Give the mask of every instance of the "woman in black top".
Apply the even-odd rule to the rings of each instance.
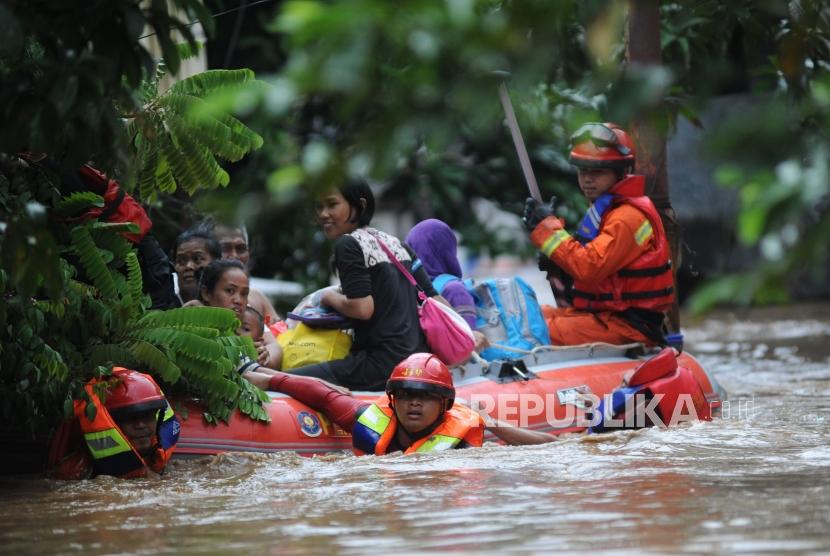
[[[293,370],[291,374],[316,377],[357,390],[383,390],[395,365],[411,354],[428,350],[418,319],[416,290],[388,258],[378,243],[378,238],[410,272],[416,255],[396,238],[369,226],[375,208],[374,197],[365,181],[351,180],[344,185],[322,196],[316,203],[317,218],[327,238],[334,241],[334,263],[341,282],[341,291],[325,290],[321,300],[322,304],[352,319],[355,336],[350,354],[344,359],[306,366]],[[437,296],[423,267],[412,273],[427,296]]]

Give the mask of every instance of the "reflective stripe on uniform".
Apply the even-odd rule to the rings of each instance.
[[[638,246],[642,246],[648,239],[652,237],[653,233],[653,229],[650,222],[646,219],[639,227],[635,233],[635,240]]]
[[[375,404],[372,404],[361,414],[357,421],[359,423],[365,426],[377,434],[382,435],[390,423],[390,417],[384,414],[380,407]]]
[[[564,241],[571,236],[564,230],[560,230],[555,231],[555,232],[545,240],[540,249],[548,258],[560,245]]]
[[[120,433],[115,429],[107,429],[101,431],[85,433],[84,436],[86,442],[94,459],[100,459],[121,453],[131,451],[131,447]]]
[[[461,442],[461,439],[449,436],[441,435],[434,435],[416,449],[417,452],[427,452],[440,451],[454,448],[457,445]]]

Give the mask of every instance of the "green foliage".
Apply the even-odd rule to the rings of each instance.
[[[270,29],[281,39],[269,41],[286,49],[266,56],[287,59],[277,75],[266,79],[271,86],[259,92],[259,112],[251,119],[272,146],[256,154],[234,177],[251,193],[247,203],[230,203],[231,194],[216,194],[202,201],[202,206],[250,222],[260,220],[252,236],[267,235],[268,243],[256,246],[256,273],[321,284],[328,279],[328,247],[313,227],[312,198],[320,188],[334,185],[345,174],[368,175],[384,192],[379,206],[384,210],[413,210],[415,219],[441,217],[461,232],[463,243],[477,254],[530,253],[532,248],[520,234],[509,234],[477,220],[470,208],[477,199],[487,199],[501,208],[518,214],[528,191],[498,101],[499,70],[511,72],[508,83],[540,187],[546,196],[556,194],[572,222],[584,206],[565,158],[569,133],[585,120],[608,116],[607,85],[619,69],[612,60],[596,80],[586,78],[595,57],[585,46],[585,35],[617,24],[593,23],[606,9],[607,2],[507,2],[481,1],[437,3],[425,0],[390,3],[377,0],[356,2],[286,2]],[[559,105],[553,90],[592,100],[593,106]],[[558,78],[546,93],[539,92],[548,76]],[[251,92],[239,94],[239,102],[249,102]],[[280,233],[275,234],[272,223],[279,222]]]
[[[258,214],[263,225],[255,231],[270,238],[256,269],[297,279],[325,280],[327,248],[309,227],[313,217],[301,204],[309,204],[314,185],[332,185],[345,173],[366,173],[383,185],[382,208],[411,211],[415,219],[440,216],[461,232],[463,244],[476,252],[520,252],[528,247],[505,240],[472,217],[470,207],[477,197],[491,200],[504,209],[518,213],[526,190],[509,137],[503,130],[492,70],[511,71],[510,90],[543,194],[556,193],[573,223],[583,208],[565,160],[569,132],[585,120],[610,120],[626,125],[643,118],[670,133],[678,116],[702,128],[700,115],[713,95],[740,93],[753,97],[734,119],[702,130],[718,161],[739,170],[741,178],[734,183],[743,204],[738,222],[740,241],[778,262],[757,267],[758,277],[740,285],[753,301],[781,299],[788,278],[772,269],[788,268],[790,281],[825,262],[821,236],[827,212],[820,161],[827,151],[826,90],[823,76],[830,66],[830,8],[820,0],[781,2],[694,0],[659,3],[663,68],[643,68],[625,64],[625,2],[514,2],[480,1],[441,3],[414,0],[390,4],[381,0],[356,2],[285,2],[271,28],[286,50],[264,54],[262,59],[287,59],[260,98],[261,126],[283,128],[267,137],[276,146],[238,174],[249,186],[253,214],[238,209],[249,223]],[[707,297],[724,302],[745,298],[728,294]],[[217,198],[202,206],[229,206],[227,199]],[[272,234],[275,220],[284,224],[280,234]],[[301,185],[312,186],[312,192],[295,190]],[[274,204],[263,209],[270,194]]]
[[[787,300],[795,280],[808,279],[814,282],[826,280],[827,246],[830,230],[830,169],[828,162],[830,143],[826,130],[830,124],[830,53],[819,39],[830,37],[830,9],[817,2],[790,2],[792,17],[780,21],[782,31],[778,36],[779,54],[772,59],[780,70],[777,90],[761,98],[744,113],[725,119],[712,132],[710,155],[722,163],[716,177],[721,184],[739,190],[740,210],[736,233],[742,245],[758,249],[759,259],[753,268],[736,276],[717,281],[697,294],[693,300],[693,310],[703,311],[718,303],[774,303]],[[790,56],[796,56],[802,66],[798,71],[786,70],[781,62]],[[802,37],[797,45],[792,42],[793,34]]]
[[[159,81],[165,74],[165,67],[161,64],[153,79],[145,84],[140,92],[146,104],[133,120],[129,128],[130,139],[138,154],[138,187],[142,197],[152,200],[158,192],[172,193],[179,187],[191,195],[197,190],[228,186],[230,179],[228,173],[218,164],[216,157],[232,162],[238,161],[249,152],[262,146],[262,138],[239,121],[223,111],[214,109],[205,101],[206,97],[230,91],[243,90],[255,81],[251,70],[216,70],[200,73],[177,82],[165,92],[159,93]]]
[[[16,421],[15,415],[23,415],[30,426],[43,426],[57,419],[64,404],[57,399],[78,397],[82,386],[96,368],[122,365],[151,372],[170,385],[184,378],[189,389],[203,400],[211,420],[227,418],[236,407],[254,419],[268,420],[260,405],[264,398],[234,371],[241,355],[257,356],[250,339],[236,336],[237,319],[230,310],[203,307],[185,308],[167,311],[148,311],[149,301],[142,291],[141,269],[134,249],[106,251],[100,245],[121,245],[119,232],[125,231],[123,226],[107,226],[94,220],[75,224],[67,230],[72,241],[62,260],[62,293],[55,298],[24,299],[4,281],[5,311],[2,330],[2,389],[7,396],[6,412],[13,408],[24,413],[6,414],[11,423]],[[69,206],[87,207],[68,197],[61,205],[64,214]]]
[[[4,125],[0,133],[0,152],[14,153],[25,150],[61,154],[74,165],[93,159],[114,164],[126,154],[121,111],[131,112],[139,107],[134,93],[145,76],[152,73],[155,62],[146,47],[137,40],[149,31],[159,42],[166,62],[173,72],[178,71],[180,55],[170,34],[177,33],[181,41],[195,43],[189,22],[198,18],[210,32],[213,19],[199,0],[152,1],[139,4],[132,0],[115,0],[104,2],[66,2],[54,0],[30,0],[23,2],[4,2],[0,8],[0,19],[4,33],[0,48],[0,82],[15,85],[0,88],[0,108]]]
[[[268,399],[234,371],[241,354],[256,355],[251,343],[234,335],[237,321],[230,311],[174,311],[156,318],[143,291],[141,268],[135,247],[120,234],[137,232],[136,224],[100,222],[84,217],[87,209],[103,207],[103,197],[92,192],[69,192],[75,185],[61,178],[89,160],[120,179],[122,188],[130,190],[137,175],[140,194],[149,199],[180,189],[192,194],[199,189],[227,185],[230,179],[214,157],[234,162],[262,144],[261,138],[224,110],[203,110],[204,96],[237,88],[254,81],[251,71],[214,72],[194,77],[166,92],[158,92],[159,79],[201,48],[193,39],[190,24],[197,19],[210,32],[213,20],[201,1],[191,0],[137,4],[131,0],[86,4],[38,0],[0,5],[3,36],[0,46],[0,80],[16,85],[0,89],[4,125],[0,133],[0,289],[4,301],[0,306],[0,411],[7,426],[43,433],[72,409],[72,399],[83,395],[82,385],[91,377],[105,375],[114,364],[147,370],[170,384],[179,381],[205,402],[209,420],[226,419],[237,407],[254,419],[268,420],[260,402]],[[138,39],[149,30],[160,46],[166,60],[158,65]]]

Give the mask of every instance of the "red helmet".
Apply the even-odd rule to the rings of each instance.
[[[585,123],[571,137],[571,150],[569,158],[570,163],[580,168],[594,168],[623,169],[634,164],[635,158],[635,150],[633,141],[625,131],[615,124],[611,123]]]
[[[105,406],[112,417],[116,420],[138,414],[167,408],[167,400],[158,385],[146,374],[120,367],[113,368],[111,383],[107,392]]]
[[[391,395],[400,390],[418,390],[437,394],[450,401],[448,408],[452,406],[455,396],[455,391],[451,373],[447,366],[435,355],[428,353],[415,353],[402,361],[395,367],[387,383],[386,390],[387,394]]]

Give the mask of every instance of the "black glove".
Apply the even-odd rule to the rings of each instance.
[[[523,214],[523,221],[527,229],[532,232],[538,225],[541,221],[550,216],[554,216],[554,205],[557,197],[553,196],[548,206],[532,198],[527,198],[526,201]]]
[[[553,272],[559,270],[558,266],[542,252],[537,252],[537,266],[540,271],[547,272]]]

